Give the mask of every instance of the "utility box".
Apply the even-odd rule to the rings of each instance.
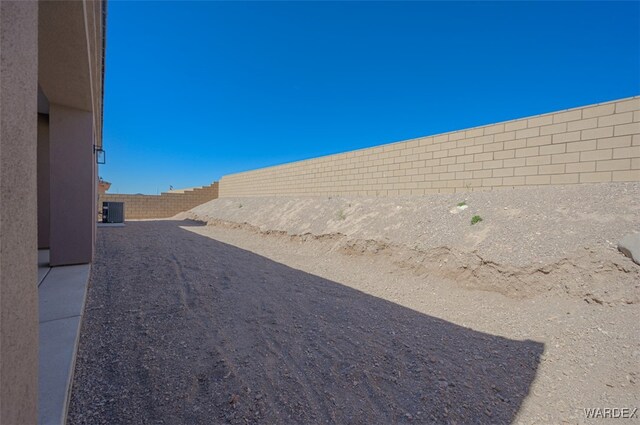
[[[103,202],[102,207],[102,223],[124,223],[124,202]]]

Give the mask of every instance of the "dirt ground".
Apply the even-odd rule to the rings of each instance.
[[[585,217],[567,216],[585,229],[574,239],[575,251],[565,252],[563,242],[546,262],[509,260],[508,250],[458,245],[444,241],[412,246],[387,230],[387,238],[376,239],[348,230],[348,219],[362,224],[368,214],[342,214],[327,221],[329,226],[343,226],[342,231],[326,231],[327,225],[299,232],[269,224],[263,210],[276,201],[218,200],[219,207],[207,206],[210,225],[188,220],[130,221],[125,228],[100,228],[81,337],[69,414],[69,423],[257,423],[368,423],[492,423],[599,423],[585,417],[584,408],[640,408],[639,267],[610,247],[605,241],[638,225],[638,186],[620,185],[611,190],[629,196],[623,201],[609,200],[609,210],[602,211],[603,223],[585,228]],[[565,198],[542,208],[535,191],[523,195],[542,224],[529,220],[510,233],[515,236],[536,232],[536,226],[562,226],[563,222],[554,211],[574,207],[581,193],[558,195],[542,192],[544,199]],[[506,235],[499,211],[505,211],[498,194],[476,194],[466,202],[485,205],[481,212],[490,231],[470,226],[451,231],[454,239],[478,232]],[[453,199],[438,200],[446,214],[425,214],[429,220],[458,220],[461,213],[449,213]],[[516,257],[525,251],[520,245],[530,243],[516,236],[511,243]],[[581,209],[596,217],[606,202],[594,200],[595,207]],[[281,203],[279,221],[286,217],[296,224],[295,215]],[[334,205],[306,203],[312,209],[334,210]],[[532,211],[512,203],[508,206],[528,216]],[[188,215],[203,219],[203,206]],[[354,205],[362,200],[327,200]]]

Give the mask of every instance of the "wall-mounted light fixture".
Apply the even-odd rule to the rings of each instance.
[[[101,148],[98,148],[95,144],[94,146],[94,153],[96,156],[96,160],[97,164],[105,164],[106,162],[106,155],[105,151]]]

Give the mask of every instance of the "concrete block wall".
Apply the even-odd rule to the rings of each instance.
[[[640,96],[624,99],[416,139],[224,176],[220,182],[220,197],[265,196],[373,196],[418,195],[526,186],[575,184],[601,182],[640,181]]]
[[[186,211],[196,206],[217,198],[219,185],[217,181],[212,184],[201,188],[196,188],[192,190],[188,190],[183,193],[163,193],[159,195],[104,194],[99,194],[99,207],[100,209],[103,201],[120,202],[124,202],[125,214],[125,219],[141,219],[164,218],[171,217],[181,212]]]

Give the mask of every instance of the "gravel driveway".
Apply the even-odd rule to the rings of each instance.
[[[129,222],[125,228],[99,228],[96,260],[93,267],[70,404],[69,423],[123,424],[127,423],[208,424],[350,423],[357,424],[424,423],[509,423],[514,419],[536,375],[543,344],[531,341],[517,341],[471,330],[364,293],[341,284],[297,270],[255,254],[181,228],[194,222],[164,220]]]

